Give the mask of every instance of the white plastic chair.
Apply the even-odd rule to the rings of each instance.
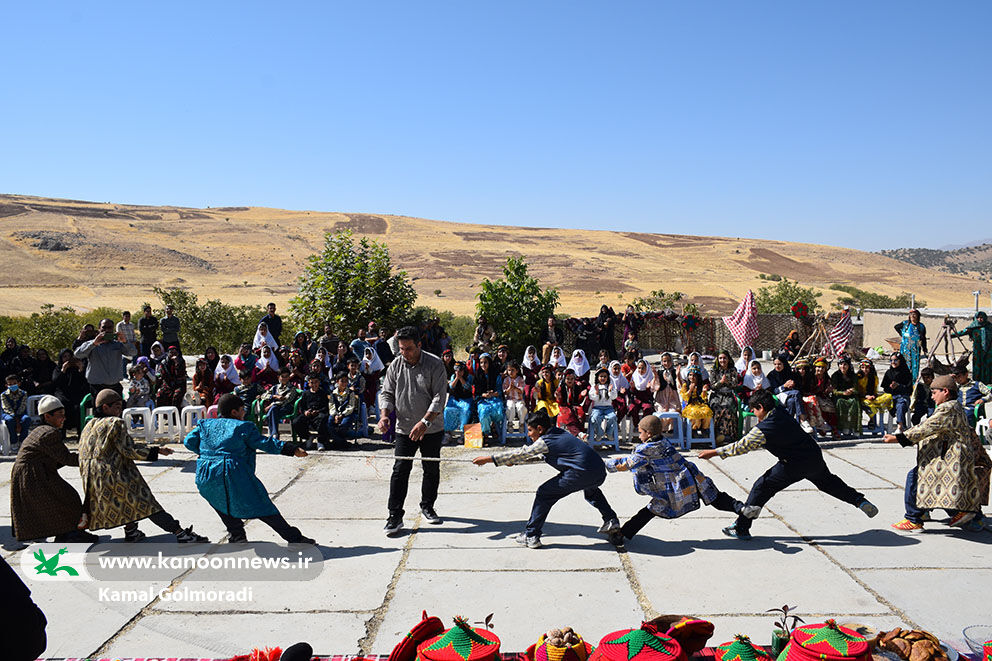
[[[988,443],[989,437],[990,420],[988,418],[984,418],[977,421],[976,426],[976,432],[983,443]]]
[[[170,439],[178,437],[181,431],[178,408],[173,406],[164,406],[162,407],[156,407],[152,412],[153,417],[154,439]]]
[[[44,395],[32,395],[27,398],[26,409],[27,414],[32,420],[33,424],[38,424],[41,420],[41,415],[38,410],[39,404]]]
[[[618,424],[618,432],[619,439],[626,443],[632,442],[635,433],[633,423],[631,417],[628,415]]]
[[[206,418],[207,407],[200,405],[191,405],[183,408],[181,415],[182,431],[184,435],[189,433],[197,424],[199,420]]]
[[[141,438],[148,442],[153,442],[155,435],[151,409],[147,407],[132,407],[125,409],[122,413],[122,417],[128,434],[134,438]]]
[[[0,456],[4,456],[11,453],[11,445],[9,431],[5,423],[0,422]]]

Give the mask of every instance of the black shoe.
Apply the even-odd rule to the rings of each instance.
[[[619,550],[625,549],[625,538],[623,534],[618,530],[608,533],[608,540],[613,546]]]
[[[228,538],[228,543],[247,543],[246,533],[243,530],[241,533],[235,534],[230,535],[229,540]]]
[[[58,535],[54,538],[54,542],[73,543],[96,543],[100,540],[97,535],[81,530],[78,530]]]
[[[193,531],[191,526],[176,533],[175,532],[176,539],[178,543],[209,543],[209,539],[206,537],[198,534]]]
[[[304,544],[316,546],[317,544],[315,540],[301,535],[301,536],[292,542],[288,543],[295,544]]]
[[[135,528],[132,530],[125,530],[124,541],[127,543],[135,543],[140,542],[146,538],[146,534],[139,529]]]
[[[403,523],[402,516],[396,515],[390,515],[384,528],[387,537],[394,537],[399,535],[403,527]]]
[[[439,525],[443,523],[443,520],[438,516],[433,507],[422,507],[421,511],[424,518],[427,522],[433,525]]]
[[[742,540],[750,540],[752,536],[749,531],[739,530],[737,529],[736,524],[723,528],[722,531],[724,535]]]

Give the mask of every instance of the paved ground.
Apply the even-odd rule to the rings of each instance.
[[[551,513],[541,550],[520,549],[511,539],[528,515],[535,487],[554,473],[544,464],[504,468],[445,463],[437,510],[445,519],[443,526],[424,526],[417,513],[406,515],[407,535],[389,540],[382,531],[391,462],[312,455],[305,459],[259,456],[259,473],[284,515],[320,542],[324,567],[318,577],[308,582],[253,582],[254,601],[228,604],[166,602],[155,597],[136,604],[98,601],[100,582],[29,582],[36,600],[49,617],[49,656],[232,655],[258,645],[308,641],[321,653],[387,653],[425,609],[448,620],[459,614],[481,621],[489,612],[506,651],[521,651],[549,627],[569,625],[592,639],[659,613],[692,613],[712,620],[721,643],[740,631],[766,643],[773,619],[762,611],[789,603],[809,622],[830,618],[888,628],[902,624],[923,627],[954,643],[965,625],[992,621],[987,595],[992,587],[991,533],[966,533],[935,522],[922,534],[901,534],[888,527],[902,516],[902,482],[915,457],[913,451],[864,440],[829,448],[827,460],[835,472],[878,504],[882,512],[875,520],[802,484],[776,497],[754,526],[755,539],[748,543],[722,537],[719,529],[729,522],[724,514],[706,507],[677,521],[655,520],[620,554],[596,534],[598,514],[577,495],[562,501]],[[159,500],[175,516],[217,542],[225,537],[222,524],[195,491],[193,461],[186,454],[141,467]],[[700,464],[719,487],[740,498],[773,459],[765,452]],[[624,519],[647,502],[633,492],[629,475],[610,475],[603,490]],[[154,587],[227,586],[198,580],[198,570],[176,570]],[[20,552],[11,538],[9,516],[0,516],[0,552],[16,568]],[[8,513],[10,458],[0,458],[0,512]],[[277,541],[268,527],[253,521],[247,529],[252,540]],[[146,521],[142,526],[153,542],[172,540]],[[420,468],[415,470],[408,505],[416,511]],[[447,447],[445,456],[470,457],[479,451]],[[78,487],[78,473],[64,468],[63,475]],[[103,539],[118,542],[123,534],[117,529]],[[145,588],[148,580],[115,587]],[[370,442],[368,448],[384,454],[389,450]]]

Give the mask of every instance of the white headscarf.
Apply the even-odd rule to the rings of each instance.
[[[654,381],[655,375],[651,366],[647,364],[645,360],[642,359],[637,361],[637,366],[631,375],[634,388],[639,391],[648,390]],[[639,373],[641,364],[645,365],[646,371],[644,374]]]
[[[323,350],[325,358],[323,360],[324,367],[327,369],[330,369],[332,365],[330,358],[329,352],[321,346],[315,351],[314,359],[319,360],[316,354]]]
[[[372,348],[366,348],[365,353],[360,366],[360,371],[365,374],[371,374],[385,369],[385,368],[377,352]],[[371,353],[371,358],[369,357],[368,353]]]
[[[260,356],[259,357],[256,362],[256,368],[260,371],[264,370],[267,366],[276,372],[280,369],[276,352],[270,348],[270,354],[269,358],[265,358],[264,355]]]
[[[532,370],[538,370],[541,365],[539,357],[538,358],[536,348],[532,345],[525,350],[525,354],[521,363],[523,367]],[[532,349],[534,352],[534,356],[532,359],[529,354]]]
[[[549,364],[553,367],[566,367],[567,364],[563,354],[560,348],[556,346],[553,349],[551,354],[549,358]],[[557,358],[555,357],[557,352]]]
[[[581,378],[590,371],[590,367],[583,350],[577,348],[573,353],[570,361],[567,366],[567,369],[571,369],[575,372],[576,378]]]
[[[215,378],[222,375],[234,385],[240,385],[241,381],[238,372],[235,368],[233,358],[229,355],[224,355],[218,362],[218,364],[214,372]],[[222,364],[224,358],[229,359],[229,367],[225,370]]]
[[[264,345],[268,345],[274,351],[279,348],[268,327],[264,322],[263,322],[258,325],[252,344],[252,349],[258,349]],[[264,326],[266,329],[266,334],[263,336],[260,329]]]
[[[748,369],[749,365],[749,360],[754,359],[755,353],[752,347],[748,346],[742,348],[740,358],[735,362],[735,367],[739,372],[743,372]],[[745,350],[749,350],[751,354],[751,359],[746,359],[744,355]]]
[[[610,363],[609,368],[610,376],[612,384],[617,390],[618,394],[621,389],[630,389],[630,384],[625,375],[624,375],[621,370],[617,376],[612,375],[614,366],[620,367],[621,363],[615,360]]]
[[[692,356],[696,356],[698,358],[698,362],[697,366],[700,372],[701,381],[709,381],[709,374],[702,361],[701,356],[698,352],[692,352],[689,356],[689,363],[681,369],[682,378],[684,381],[688,379],[688,370],[695,365],[693,365],[691,361]]]
[[[748,369],[743,379],[743,383],[744,387],[750,390],[753,390],[760,386],[761,388],[766,389],[770,388],[770,383],[764,374],[763,371],[757,376],[753,374],[750,368],[755,364],[761,367],[759,360],[752,360],[748,366]]]

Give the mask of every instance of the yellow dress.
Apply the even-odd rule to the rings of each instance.
[[[694,395],[690,400],[687,385],[683,384],[680,388],[680,395],[682,400],[685,404],[682,409],[682,416],[688,420],[707,420],[713,417],[713,411],[706,403],[709,392],[704,390],[700,395]]]
[[[546,410],[549,416],[553,420],[559,415],[559,407],[556,398],[557,383],[552,382],[547,384],[542,378],[536,382],[534,391],[536,401],[535,410]]]
[[[886,411],[891,410],[893,403],[892,395],[888,393],[884,393],[880,394],[867,392],[868,388],[868,376],[859,376],[857,385],[860,403],[870,411],[869,416],[874,416],[880,411]],[[871,395],[875,395],[874,399],[870,400],[865,398]]]

